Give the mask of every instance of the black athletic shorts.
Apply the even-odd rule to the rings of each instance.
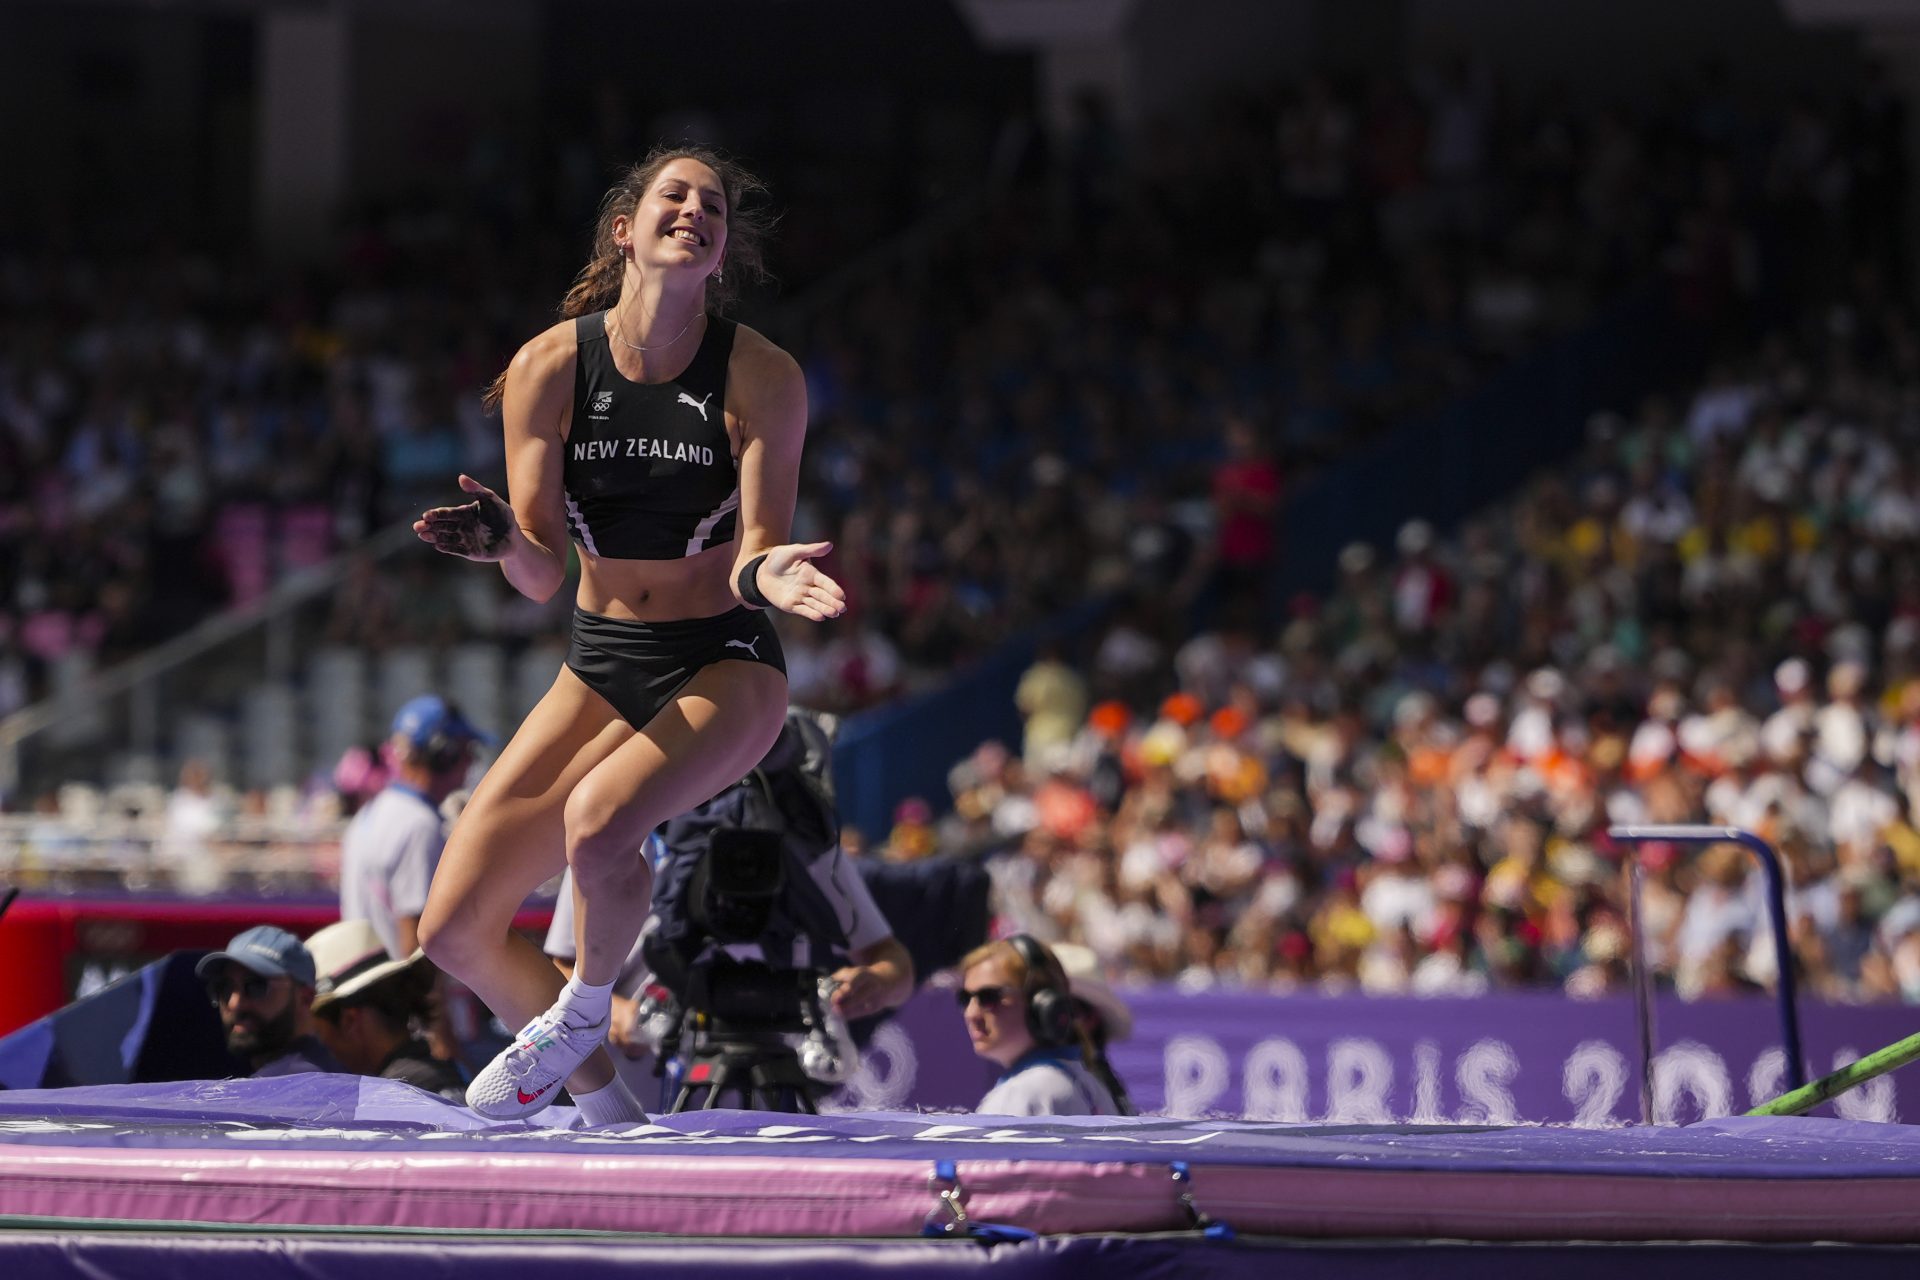
[[[566,666],[636,728],[645,726],[704,667],[724,660],[737,659],[758,662],[786,673],[785,657],[768,613],[740,607],[716,617],[650,622],[631,621],[575,610]]]

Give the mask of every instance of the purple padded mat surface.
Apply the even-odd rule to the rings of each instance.
[[[808,1117],[732,1111],[695,1112],[582,1134],[571,1111],[557,1107],[529,1122],[492,1124],[457,1106],[397,1082],[358,1077],[310,1075],[273,1079],[0,1092],[0,1143],[94,1147],[355,1150],[511,1153],[620,1148],[638,1154],[760,1156],[802,1155],[816,1159],[1031,1159],[1093,1163],[1127,1161],[1507,1173],[1527,1171],[1686,1177],[1911,1178],[1920,1173],[1920,1127],[1798,1117],[1721,1119],[1682,1128],[1616,1128],[1284,1125],[1262,1122],[1094,1118],[1024,1118],[886,1113]]]

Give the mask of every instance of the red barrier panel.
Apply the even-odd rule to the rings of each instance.
[[[308,899],[142,898],[101,896],[16,900],[0,922],[0,971],[11,976],[0,987],[0,1036],[55,1011],[79,996],[179,949],[208,950],[222,948],[237,932],[257,924],[277,925],[303,938],[339,919],[337,901]],[[514,923],[541,936],[552,916],[549,908],[523,910]]]

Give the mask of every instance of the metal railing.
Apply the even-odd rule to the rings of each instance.
[[[1696,846],[1729,843],[1744,846],[1759,859],[1767,879],[1769,917],[1771,922],[1777,971],[1776,994],[1789,1086],[1796,1091],[1807,1084],[1798,1018],[1793,958],[1787,932],[1784,870],[1777,854],[1763,838],[1741,828],[1698,825],[1627,826],[1610,827],[1608,837],[1627,846],[1636,855],[1640,843],[1657,842]],[[1643,931],[1640,926],[1638,865],[1637,856],[1631,867],[1630,918],[1633,940],[1631,956],[1632,976],[1641,1052],[1641,1101],[1643,1122],[1652,1123],[1652,1042],[1651,991]]]
[[[337,893],[343,821],[233,817],[201,836],[185,837],[167,832],[163,814],[73,821],[52,815],[0,816],[0,881],[41,897],[98,892],[172,893],[188,896]]]

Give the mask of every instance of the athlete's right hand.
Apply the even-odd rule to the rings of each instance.
[[[508,556],[517,523],[510,507],[500,495],[463,473],[458,479],[462,490],[475,496],[475,500],[461,505],[429,509],[412,526],[419,538],[441,552],[479,562],[499,562]]]

